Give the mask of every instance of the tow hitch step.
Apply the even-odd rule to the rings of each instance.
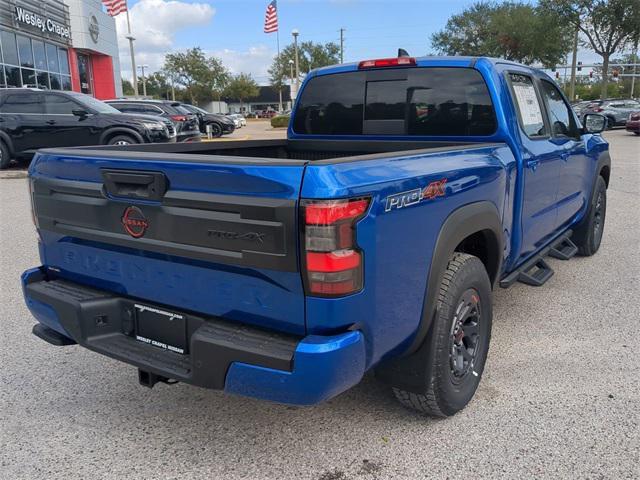
[[[157,375],[151,372],[140,369],[138,369],[138,377],[140,385],[144,386],[148,388],[154,388],[155,384],[161,382],[166,384],[171,385],[178,383],[177,381],[168,378],[163,376]]]
[[[575,256],[578,251],[578,247],[572,242],[570,238],[566,237],[560,242],[552,247],[549,252],[549,256],[562,260],[568,260]]]

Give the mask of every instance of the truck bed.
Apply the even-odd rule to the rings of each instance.
[[[309,162],[328,163],[336,163],[383,158],[413,153],[438,152],[461,150],[488,145],[486,142],[399,141],[319,140],[296,140],[276,139],[274,140],[244,140],[188,143],[142,144],[123,146],[105,146],[51,149],[40,150],[44,153],[76,155],[118,159],[125,153],[127,159],[201,163],[225,163],[289,165],[303,165]]]

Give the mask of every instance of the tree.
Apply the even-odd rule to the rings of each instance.
[[[312,69],[334,64],[339,63],[340,55],[340,49],[338,45],[332,42],[324,44],[316,43],[309,41],[299,43],[299,70],[301,74],[306,74]],[[268,71],[271,85],[274,89],[279,90],[286,84],[290,76],[290,65],[289,61],[295,62],[295,48],[292,43],[284,48],[274,60]]]
[[[545,10],[525,3],[509,2],[498,4],[487,2],[479,2],[449,19],[444,29],[432,35],[431,39],[432,45],[439,53],[450,55],[462,55],[499,57],[526,64],[541,63],[546,66],[551,66],[560,62],[566,55],[570,49],[571,34],[564,29],[558,19]]]
[[[164,71],[179,85],[183,86],[190,101],[196,104],[200,101],[209,101],[214,94],[219,96],[224,89],[229,79],[229,73],[220,60],[213,57],[207,57],[200,47],[196,47],[183,52],[168,54],[165,57]]]
[[[259,86],[249,74],[242,73],[231,78],[224,91],[224,96],[230,99],[237,99],[240,103],[242,108],[243,101],[248,99],[257,97],[259,94]]]
[[[602,100],[607,97],[608,75],[611,56],[615,53],[623,49],[625,45],[640,37],[640,2],[636,0],[541,0],[540,7],[556,17],[564,23],[571,25],[580,31],[586,39],[581,41],[582,45],[590,48],[603,58],[603,68],[601,95]]]
[[[146,87],[147,95],[156,98],[169,99],[170,92],[171,88],[167,78],[162,71],[158,71],[147,76],[146,81]],[[142,78],[138,76],[138,91],[142,93],[143,87]]]
[[[129,80],[122,78],[121,83],[122,81],[122,85],[123,95],[128,96],[134,95],[134,91],[132,83]]]

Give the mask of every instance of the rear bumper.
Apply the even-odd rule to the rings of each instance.
[[[131,308],[137,300],[63,280],[49,278],[42,267],[26,271],[22,276],[23,291],[28,308],[41,325],[58,333],[89,349],[155,374],[206,388],[223,389],[228,392],[286,404],[307,405],[317,404],[346,390],[360,381],[365,370],[365,355],[364,338],[360,331],[351,331],[332,336],[309,336],[302,338],[261,330],[257,328],[184,312],[189,330],[188,354],[182,355],[135,340],[135,315]],[[46,339],[46,333],[41,327],[39,337]]]

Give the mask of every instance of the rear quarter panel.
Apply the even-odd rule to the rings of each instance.
[[[367,368],[384,358],[400,352],[410,343],[419,326],[433,250],[441,227],[448,216],[461,206],[480,201],[489,201],[494,204],[502,219],[507,235],[510,230],[514,188],[515,160],[508,146],[500,143],[471,149],[439,153],[423,153],[392,158],[307,166],[301,193],[301,198],[320,199],[361,196],[371,196],[370,212],[357,224],[357,242],[364,252],[364,288],[360,293],[341,299],[306,297],[306,320],[308,333],[324,334],[354,326],[362,330],[367,343]],[[445,195],[402,208],[385,211],[387,196],[419,188],[425,189],[431,182],[446,179]]]

